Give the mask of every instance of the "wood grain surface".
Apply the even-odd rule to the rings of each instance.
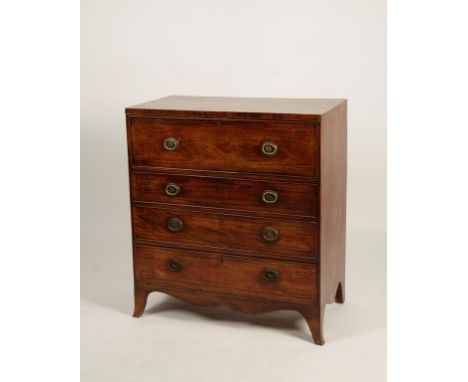
[[[130,181],[134,274],[135,318],[143,314],[149,292],[158,291],[167,293],[193,304],[208,306],[225,306],[247,313],[256,313],[284,309],[298,310],[305,318],[316,344],[324,344],[323,323],[326,303],[343,303],[345,298],[347,100],[238,98],[170,96],[126,109]],[[267,204],[261,199],[264,190],[274,190],[280,197],[275,204]],[[278,146],[277,155],[269,156],[262,153],[262,142],[271,142]],[[267,242],[262,232],[267,226],[279,232],[278,240]],[[170,218],[178,218],[183,225],[178,233],[170,230],[167,225]],[[177,149],[170,151],[164,148],[163,142],[170,137],[177,140]],[[180,191],[176,196],[167,195],[165,188],[170,183],[176,184]]]
[[[346,183],[347,161],[347,148],[346,125],[347,105],[345,101],[323,118],[320,134],[321,138],[321,156],[320,209],[320,262],[321,272],[320,283],[321,299],[322,303],[344,302],[345,288],[345,259],[346,237]]]
[[[187,176],[171,174],[153,174],[133,172],[131,176],[131,187],[134,202],[147,202],[180,205],[185,206],[194,206],[257,212],[281,215],[305,216],[313,218],[318,218],[318,185],[310,183],[286,182],[275,181],[271,178],[267,181],[257,181],[246,179],[239,179],[223,177],[215,177]],[[266,190],[275,190],[279,196],[278,202],[274,204],[265,203],[262,199],[262,193]],[[165,188],[169,183],[177,184],[180,188],[180,193],[174,196],[166,195]]]
[[[344,101],[341,99],[315,99],[269,98],[237,97],[212,97],[190,96],[170,96],[126,108],[127,115],[157,115],[210,117],[223,118],[248,118],[261,119],[315,121],[320,121],[322,116]]]
[[[317,256],[318,240],[318,224],[314,223],[269,219],[265,218],[194,212],[172,208],[164,208],[133,206],[133,221],[135,233],[135,240],[143,239],[160,245],[198,249],[222,250],[231,253],[239,252],[243,255],[288,258],[295,258],[301,260],[312,260]],[[279,231],[279,239],[274,242],[266,242],[262,237],[262,232],[265,227],[273,227]],[[183,229],[177,233],[167,229],[167,223],[170,218],[179,218],[183,223]]]
[[[315,125],[305,124],[290,124],[282,122],[248,121],[225,121],[202,119],[155,118],[133,117],[130,121],[131,147],[131,164],[140,166],[185,168],[229,171],[238,171],[285,174],[308,176],[316,176],[318,167],[317,148],[317,129]],[[267,156],[262,153],[261,146],[263,142],[274,142],[278,147],[278,153],[273,156]],[[177,139],[180,147],[174,151],[165,150],[163,144],[165,139],[172,137]]]
[[[315,304],[317,295],[315,287],[316,283],[316,265],[265,259],[253,259],[220,254],[193,252],[152,247],[136,246],[135,259],[135,275],[136,285],[141,289],[156,289],[162,284],[170,286],[182,286],[204,290],[209,290],[245,296],[260,297],[271,300],[305,304]],[[262,273],[267,268],[277,269],[280,279],[276,282],[267,282],[262,279]],[[172,260],[177,260],[183,264],[182,270],[178,272],[168,270],[168,262]]]

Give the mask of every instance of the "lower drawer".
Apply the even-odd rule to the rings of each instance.
[[[292,221],[255,217],[248,217],[200,212],[192,212],[181,210],[133,206],[133,219],[135,239],[148,241],[167,246],[177,246],[186,249],[197,249],[246,254],[251,254],[255,256],[289,258],[308,260],[317,258],[317,244],[318,228],[316,223]],[[170,230],[170,225],[175,219],[178,226]]]
[[[237,256],[195,252],[136,245],[134,256],[134,266],[135,282],[138,287],[157,290],[165,287],[180,287],[210,291],[300,304],[313,304],[317,302],[317,273],[316,264],[308,264],[274,260],[245,258]]]

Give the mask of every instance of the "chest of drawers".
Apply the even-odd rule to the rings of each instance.
[[[306,319],[316,344],[323,344],[323,320],[326,303],[344,302],[345,259],[346,183],[346,100],[234,98],[171,96],[126,109],[132,226],[135,306],[134,316],[139,317],[144,311],[148,294],[154,291],[163,292],[193,304],[208,306],[223,305],[242,312],[255,313],[286,309],[299,311]]]

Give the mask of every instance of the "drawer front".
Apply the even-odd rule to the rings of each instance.
[[[317,128],[313,125],[293,123],[264,121],[225,121],[178,119],[150,118],[139,117],[130,119],[131,154],[131,164],[139,166],[181,168],[228,171],[271,173],[307,176],[317,176]],[[267,142],[275,144],[263,146]]]
[[[171,209],[152,208],[137,206],[133,206],[133,218],[135,239],[140,239],[163,244],[213,249],[269,257],[273,256],[302,259],[311,259],[316,257],[317,239],[317,223],[279,220],[255,217],[246,217],[209,213],[193,212]]]
[[[317,185],[308,183],[295,183],[271,181],[259,181],[239,179],[232,179],[178,175],[136,173],[131,175],[131,184],[133,201],[151,202],[194,206],[253,211],[275,214],[297,215],[313,217],[317,217]],[[273,190],[278,196],[276,203],[269,203],[263,200],[264,191]]]
[[[165,249],[161,248],[142,246],[135,246],[134,268],[136,284],[141,288],[160,288],[166,286],[178,287],[178,286],[217,292],[255,297],[279,301],[310,304],[317,302],[317,274],[316,265],[263,259],[252,259],[234,256]]]

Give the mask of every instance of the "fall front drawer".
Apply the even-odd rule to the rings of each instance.
[[[282,257],[302,259],[312,259],[316,257],[317,239],[317,223],[309,222],[229,215],[172,209],[152,208],[140,206],[135,206],[132,208],[135,240],[145,240],[165,245],[196,247],[217,250],[221,249],[228,252],[239,252],[245,255],[251,255],[273,257]]]
[[[274,122],[270,121],[242,121],[195,119],[180,119],[133,117],[129,119],[130,128],[131,164],[135,166],[180,168],[286,174],[313,177],[317,176],[317,130],[314,124]]]
[[[263,259],[251,259],[235,256],[207,253],[198,253],[187,251],[165,249],[136,245],[135,250],[135,281],[139,288],[148,289],[170,286],[177,286],[226,293],[235,293],[241,295],[281,301],[311,304],[316,302],[316,285],[317,279],[316,265]]]
[[[293,215],[317,217],[318,186],[309,182],[285,182],[274,180],[257,180],[216,177],[163,174],[133,173],[131,177],[132,198],[133,202],[150,202],[216,208],[252,211],[264,213],[284,215]]]

